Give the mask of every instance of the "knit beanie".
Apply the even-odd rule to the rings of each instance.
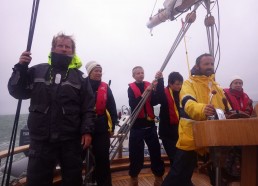
[[[91,72],[95,67],[101,67],[101,65],[95,61],[91,61],[87,63],[85,67],[88,74],[89,76]]]
[[[234,80],[242,80],[243,81],[241,77],[237,75],[235,75],[231,77],[230,80],[230,87],[232,83]]]

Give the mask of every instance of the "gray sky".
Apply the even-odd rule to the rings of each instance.
[[[46,62],[51,45],[52,36],[61,31],[75,36],[77,47],[77,53],[83,62],[82,72],[86,72],[84,66],[90,60],[97,60],[103,66],[103,81],[112,80],[111,86],[118,108],[124,105],[128,105],[127,93],[128,83],[132,82],[131,69],[138,64],[145,68],[145,79],[149,81],[153,80],[155,74],[160,68],[181,26],[181,17],[185,18],[186,13],[174,21],[167,21],[155,27],[151,36],[146,24],[150,16],[155,0],[143,0],[41,0],[38,15],[32,48],[31,50],[33,59],[30,65]],[[256,77],[258,70],[257,64],[258,60],[258,41],[257,37],[258,27],[256,19],[258,15],[258,2],[254,0],[237,1],[233,0],[219,0],[220,10],[220,31],[221,59],[216,78],[222,87],[228,87],[230,77],[236,74],[242,77],[244,81],[244,89],[253,100],[258,100],[258,85]],[[7,89],[7,83],[12,71],[13,65],[18,62],[19,55],[26,49],[31,10],[33,0],[1,0],[0,9],[0,22],[2,26],[0,30],[1,50],[0,87],[1,91],[0,102],[0,114],[15,114],[18,101],[10,96]],[[205,7],[198,7],[196,21],[192,25],[186,35],[190,66],[194,64],[196,57],[208,50],[206,31],[203,23],[205,15]],[[179,71],[186,79],[188,75],[184,45],[182,41],[172,57],[164,72],[165,80],[171,71]],[[23,101],[21,113],[28,113],[28,101]],[[154,13],[163,7],[163,0],[158,0]],[[216,7],[212,12],[218,22]]]

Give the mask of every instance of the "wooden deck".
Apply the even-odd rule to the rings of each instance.
[[[122,172],[118,172],[112,173],[112,180],[113,186],[128,186],[129,184],[130,176],[128,176],[128,171],[120,171]],[[138,179],[139,183],[139,186],[153,186],[154,181],[154,177],[149,168],[145,169],[143,169],[140,174]],[[195,172],[193,175],[192,180],[195,186],[211,186],[209,182],[209,178],[205,175],[200,173]],[[168,169],[166,169],[166,172],[168,172]]]

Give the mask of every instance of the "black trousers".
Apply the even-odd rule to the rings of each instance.
[[[142,129],[131,129],[130,131],[129,144],[129,158],[130,162],[129,171],[129,175],[132,177],[137,177],[143,167],[144,161],[144,142],[146,143],[150,155],[151,165],[151,169],[154,175],[158,176],[162,176],[164,173],[164,163],[161,158],[160,145],[157,133],[156,127],[150,127],[152,128]]]
[[[93,177],[96,181],[98,186],[112,186],[111,174],[110,167],[109,155],[110,141],[110,137],[109,132],[104,132],[106,133],[95,134],[93,135],[92,146],[92,150],[93,154],[95,157],[95,163],[96,163],[94,172]]]
[[[164,148],[169,158],[170,162],[170,166],[172,166],[172,163],[174,159],[176,153],[177,147],[176,149],[176,145],[178,138],[178,125],[172,125],[168,128],[170,131],[171,136],[162,136],[160,137],[162,141]]]
[[[192,186],[192,180],[191,182],[192,175],[197,163],[197,153],[194,151],[186,151],[179,149],[177,149],[175,157],[169,172],[168,173],[164,180],[162,184],[162,186]]]
[[[81,186],[82,182],[82,160],[81,155],[82,151],[80,138],[76,140],[71,140],[59,142],[54,143],[31,140],[29,152],[29,159],[27,171],[27,186],[51,186],[53,181],[53,177],[55,168],[58,163],[61,167],[62,181],[62,186]]]

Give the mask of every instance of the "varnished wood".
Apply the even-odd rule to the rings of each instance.
[[[258,137],[257,133],[258,129],[258,118],[248,118],[244,119],[219,120],[196,121],[193,125],[193,133],[195,141],[196,146],[200,147],[209,146],[237,146],[254,145],[258,145]]]
[[[14,154],[17,154],[25,151],[29,149],[29,145],[23,145],[25,146],[21,146],[15,147],[14,152]],[[8,154],[8,150],[3,150],[5,151],[1,151],[0,154],[0,159],[5,158],[6,158]]]
[[[258,163],[258,157],[257,146],[244,146],[242,149],[242,153],[241,178],[241,186],[258,186],[258,169],[257,171]]]
[[[242,146],[242,153],[241,176],[241,186],[258,186],[258,169],[257,171],[258,163],[258,153],[257,149],[258,141],[258,137],[257,133],[258,129],[258,117],[254,118],[240,119],[224,120],[220,120],[200,121],[193,123],[193,133],[195,140],[196,146],[200,147],[219,146]]]

